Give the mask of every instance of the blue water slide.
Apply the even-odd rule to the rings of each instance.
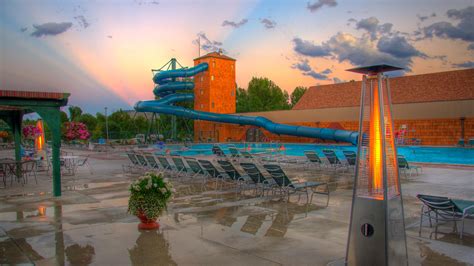
[[[176,70],[161,71],[153,76],[153,81],[158,85],[154,90],[154,94],[161,98],[157,100],[140,101],[135,104],[135,110],[139,112],[151,112],[178,116],[196,120],[202,120],[215,122],[257,126],[265,129],[275,134],[280,134],[329,140],[351,143],[357,145],[358,132],[325,128],[318,128],[280,124],[275,123],[266,118],[262,117],[222,114],[192,110],[178,106],[174,106],[173,103],[187,101],[193,101],[194,94],[175,93],[180,90],[190,90],[194,88],[194,83],[187,81],[175,81],[176,78],[182,78],[191,77],[208,69],[208,63],[202,63],[194,67]]]

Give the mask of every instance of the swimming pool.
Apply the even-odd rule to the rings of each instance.
[[[413,162],[427,163],[446,164],[474,165],[474,149],[470,148],[446,147],[411,146],[403,146],[397,148],[398,154],[406,157],[408,161]],[[344,159],[343,150],[349,150],[356,151],[356,146],[329,145],[311,144],[284,143],[285,150],[281,153],[292,156],[304,156],[304,150],[312,150],[317,151],[318,155],[323,156],[322,149],[331,149],[335,150],[337,155]],[[176,145],[170,145],[166,147],[170,149],[172,154],[177,154],[185,156],[206,155],[211,155],[212,144],[192,144],[187,147]],[[240,149],[248,149],[251,153],[268,152],[272,150],[276,150],[283,144],[261,143],[244,144],[240,143],[232,144],[222,143],[218,145],[223,149],[226,154],[230,153],[228,149],[229,146],[234,146]]]

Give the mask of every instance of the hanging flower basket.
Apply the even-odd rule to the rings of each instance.
[[[139,229],[150,230],[159,228],[159,225],[156,221],[166,207],[169,200],[172,196],[173,192],[175,191],[170,182],[160,174],[150,172],[140,177],[130,185],[130,195],[128,207],[128,211],[129,213],[137,216],[141,222],[138,226]]]

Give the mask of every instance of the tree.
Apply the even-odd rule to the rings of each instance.
[[[248,94],[246,90],[242,88],[237,88],[236,93],[236,111],[237,113],[248,112],[250,111],[249,108]]]
[[[291,107],[294,107],[296,104],[305,93],[307,90],[307,88],[305,87],[299,86],[295,88],[295,89],[291,94],[290,98],[291,102],[290,103]]]
[[[81,108],[77,106],[70,106],[68,109],[70,116],[70,121],[73,122],[77,122],[81,116],[83,112]]]
[[[78,122],[81,122],[85,124],[90,131],[94,130],[96,127],[98,123],[98,122],[97,118],[90,114],[86,113],[87,114],[83,114],[79,117]]]
[[[267,78],[257,78],[255,77],[249,82],[247,91],[240,89],[237,90],[237,103],[239,112],[256,112],[261,111],[284,110],[290,109],[290,106],[288,102],[289,96],[287,92],[283,90],[279,87],[272,81]]]

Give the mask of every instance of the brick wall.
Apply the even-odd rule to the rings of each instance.
[[[460,119],[432,119],[428,120],[395,120],[395,130],[397,130],[403,125],[407,125],[408,131],[405,135],[406,140],[413,138],[420,139],[422,145],[445,146],[449,146],[456,145],[461,137],[461,123]],[[214,123],[219,137],[215,139],[222,142],[229,140],[236,141],[245,141],[246,135],[246,131],[252,126],[244,126],[206,122],[209,123],[207,129],[214,130]],[[289,123],[292,125],[297,125],[338,129],[343,129],[353,131],[357,131],[359,125],[357,121],[344,121],[340,122],[322,122],[314,123],[310,122],[294,123]],[[265,130],[262,130],[267,140],[277,140],[281,142],[294,142],[299,143],[304,142],[308,143],[317,142],[331,142],[315,139],[273,134]],[[466,118],[464,124],[465,136],[465,140],[474,138],[474,118]]]

